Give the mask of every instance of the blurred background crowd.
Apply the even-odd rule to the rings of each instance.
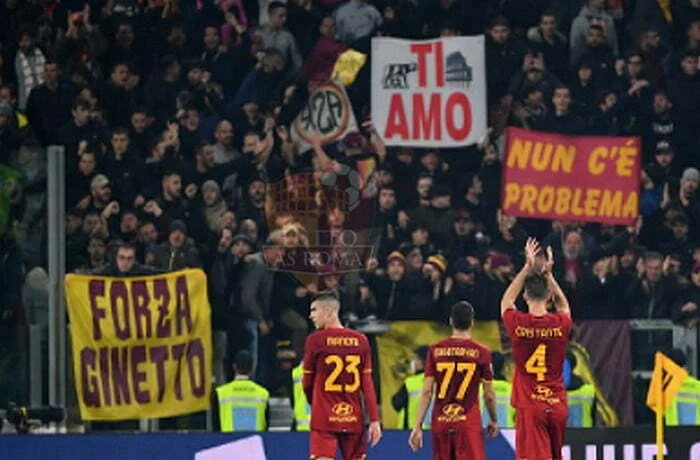
[[[308,304],[318,290],[334,289],[342,300],[343,317],[443,321],[447,307],[457,300],[469,300],[476,308],[476,320],[498,320],[500,296],[521,263],[525,236],[535,236],[555,250],[557,277],[569,296],[575,318],[610,319],[670,319],[692,328],[700,321],[700,95],[700,0],[288,0],[1,0],[0,5],[0,164],[18,175],[18,184],[3,191],[6,204],[0,212],[0,404],[26,399],[22,368],[27,323],[46,324],[47,213],[47,145],[66,146],[66,271],[129,276],[201,267],[208,275],[217,353],[229,362],[238,350],[249,349],[254,359],[254,377],[277,395],[288,390],[276,359],[299,360],[308,327]],[[456,149],[384,148],[370,121],[370,38],[384,36],[416,39],[485,33],[490,136],[478,145]],[[643,139],[644,158],[639,221],[631,227],[519,219],[499,213],[503,130],[508,125],[564,134],[635,135]],[[327,160],[350,165],[368,155],[379,162],[364,198],[372,201],[371,229],[377,251],[363,272],[344,275],[331,272],[308,284],[287,273],[269,270],[263,246],[303,244],[303,229],[291,224],[272,225],[265,216],[266,187],[293,175],[322,168]],[[369,55],[368,60],[347,90],[361,128],[334,145],[316,145],[308,152],[295,151],[288,127],[315,87],[328,79],[338,56],[350,48]],[[218,378],[231,373],[222,365]]]

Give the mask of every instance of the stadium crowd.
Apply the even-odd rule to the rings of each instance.
[[[499,301],[522,258],[525,239],[530,234],[555,250],[557,277],[571,302],[574,319],[664,318],[695,327],[700,321],[700,84],[700,0],[636,0],[392,0],[291,0],[287,3],[265,0],[3,0],[0,5],[0,162],[21,173],[21,186],[5,191],[6,207],[0,210],[0,224],[8,215],[0,250],[0,402],[26,399],[21,357],[27,322],[47,323],[46,309],[31,296],[46,288],[47,248],[47,145],[66,146],[66,271],[127,276],[202,267],[208,275],[217,353],[230,359],[242,348],[252,352],[255,377],[276,392],[282,385],[273,364],[278,338],[291,340],[285,356],[302,357],[310,299],[321,289],[337,291],[345,318],[375,317],[390,320],[445,320],[448,306],[461,299],[474,304],[477,320],[499,320]],[[337,57],[350,48],[369,54],[371,36],[390,36],[414,39],[485,33],[490,136],[477,146],[441,149],[385,148],[370,121],[370,62],[366,63],[347,90],[361,128],[334,145],[315,144],[309,152],[296,152],[288,128],[314,88],[329,78]],[[562,134],[633,135],[642,137],[644,154],[639,218],[632,227],[520,219],[499,213],[504,128],[509,125]],[[265,217],[266,187],[289,176],[324,167],[326,160],[352,165],[368,155],[379,161],[367,196],[374,202],[371,226],[378,250],[361,274],[325,273],[318,282],[304,283],[288,273],[269,270],[262,245],[301,245],[304,230],[290,223],[277,227]]]

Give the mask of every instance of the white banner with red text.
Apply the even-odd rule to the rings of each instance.
[[[372,121],[386,144],[390,146],[440,147],[455,147],[479,143],[487,134],[486,81],[484,44],[484,36],[468,37],[448,37],[432,40],[415,41],[380,37],[372,39]]]

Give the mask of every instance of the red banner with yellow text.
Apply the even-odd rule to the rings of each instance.
[[[207,409],[210,403],[212,366],[211,326],[206,277],[202,270],[187,270],[162,275],[136,278],[111,278],[87,275],[68,275],[65,281],[66,293],[71,329],[71,338],[76,389],[82,420],[120,420],[177,416]]]
[[[504,213],[519,217],[594,222],[624,225],[632,224],[639,214],[639,199],[641,152],[641,143],[638,137],[569,136],[525,130],[517,128],[508,128],[503,174],[501,208]]]

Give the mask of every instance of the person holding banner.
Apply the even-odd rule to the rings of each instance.
[[[541,259],[539,243],[533,238],[529,238],[525,246],[526,262],[504,293],[501,302],[501,312],[505,327],[512,344],[515,367],[511,403],[516,410],[516,458],[532,460],[557,460],[562,458],[562,445],[568,417],[567,396],[563,376],[563,371],[572,324],[569,303],[552,273],[554,262],[551,246],[547,248],[545,260]],[[518,311],[514,304],[524,287],[524,300],[528,306],[528,313]],[[551,298],[557,311],[551,314],[547,311]]]

